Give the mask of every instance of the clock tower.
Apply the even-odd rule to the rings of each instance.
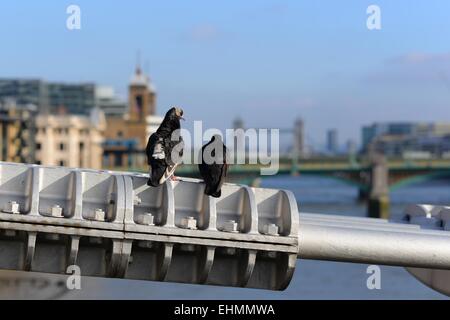
[[[156,111],[156,91],[149,78],[143,74],[139,66],[135,69],[135,73],[132,77],[129,86],[129,100],[128,104],[129,106],[127,124],[127,137],[135,137],[139,139],[139,148],[144,149],[148,139],[146,132],[148,124],[148,116],[154,116]]]

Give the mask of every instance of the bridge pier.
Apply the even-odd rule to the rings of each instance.
[[[368,216],[372,218],[377,218],[388,219],[390,214],[390,201],[389,196],[383,196],[381,197],[373,198],[369,198],[368,203]]]
[[[386,161],[383,155],[376,155],[372,161],[372,166],[370,176],[370,189],[368,193],[367,210],[369,217],[378,218],[382,218],[386,219],[389,218],[390,206],[389,190],[388,175],[388,169]]]
[[[358,200],[361,201],[367,201],[369,198],[369,192],[366,188],[360,187],[359,186],[358,193]]]

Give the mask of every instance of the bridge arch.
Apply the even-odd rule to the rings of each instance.
[[[434,180],[438,178],[446,178],[450,179],[450,171],[438,171],[436,172],[420,173],[410,176],[409,176],[399,179],[390,185],[390,190],[393,191],[403,187],[423,182],[428,181]]]
[[[308,173],[303,172],[298,175],[299,176],[313,176],[326,178],[337,181],[343,182],[343,183],[360,189],[364,189],[368,188],[368,186],[361,182],[354,179],[350,176],[344,175],[334,174],[325,172],[321,173],[320,172]]]
[[[239,182],[244,183],[254,182],[250,185],[259,185],[262,180],[272,177],[277,176],[289,176],[294,178],[297,177],[299,178],[304,176],[313,177],[317,177],[326,178],[332,180],[338,181],[350,186],[354,187],[360,190],[368,190],[369,186],[363,183],[358,179],[354,178],[350,175],[344,175],[334,174],[331,172],[302,172],[293,174],[289,171],[280,171],[276,175],[272,176],[253,176],[255,177],[248,176],[239,180]]]

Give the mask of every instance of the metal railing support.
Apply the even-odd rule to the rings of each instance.
[[[0,269],[31,271],[64,274],[69,266],[75,264],[81,268],[81,275],[159,281],[177,282],[281,290],[287,287],[293,274],[298,258],[403,266],[428,285],[442,292],[450,294],[450,259],[450,208],[421,205],[408,207],[401,222],[378,219],[299,213],[296,200],[291,191],[250,187],[233,184],[224,184],[221,197],[217,199],[204,195],[204,182],[194,179],[182,178],[178,181],[169,181],[157,188],[146,186],[147,175],[138,173],[105,171],[8,163],[0,162]]]
[[[450,269],[450,234],[444,231],[424,231],[414,228],[405,228],[401,226],[375,226],[371,224],[365,226],[348,224],[347,226],[324,223],[314,223],[306,222],[299,225],[299,250],[298,257],[302,259],[330,260],[337,261],[415,267],[442,269]]]

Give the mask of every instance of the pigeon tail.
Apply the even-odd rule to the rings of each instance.
[[[160,180],[163,175],[166,168],[165,166],[158,163],[154,163],[156,164],[153,164],[153,168],[151,165],[149,172],[149,178],[147,182],[147,184],[148,186],[157,187],[162,184],[161,183]]]
[[[155,184],[150,177],[147,182],[147,184],[148,186],[157,187],[159,186],[159,184]]]
[[[221,190],[217,191],[216,192],[211,194],[211,196],[215,197],[216,198],[220,198],[221,196]]]
[[[218,198],[221,196],[221,189],[217,190],[212,190],[206,186],[205,190],[205,194],[213,197]]]

